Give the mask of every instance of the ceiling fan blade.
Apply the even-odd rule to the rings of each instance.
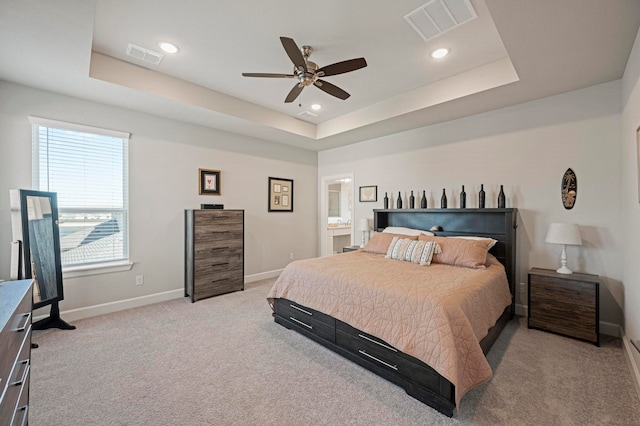
[[[305,72],[307,69],[303,54],[292,38],[280,37],[281,42],[287,54],[294,65],[298,69],[302,68]]]
[[[275,78],[292,78],[296,77],[295,75],[291,74],[286,74],[266,73],[242,73],[243,76],[248,77],[254,77]]]
[[[338,87],[326,81],[322,80],[317,80],[314,84],[315,86],[329,94],[338,98],[344,100],[350,97],[350,94]]]
[[[300,94],[304,86],[299,84],[296,84],[292,89],[287,96],[285,100],[285,103],[290,103],[294,101]]]
[[[353,71],[367,66],[366,60],[363,58],[356,58],[335,63],[321,68],[317,70],[317,73],[323,72],[322,76],[330,76],[344,73]]]

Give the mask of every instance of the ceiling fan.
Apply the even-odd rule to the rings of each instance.
[[[351,95],[339,87],[319,78],[345,73],[366,67],[367,64],[364,58],[357,58],[339,62],[320,68],[315,63],[308,60],[313,50],[310,46],[303,46],[299,48],[292,38],[280,37],[281,42],[287,54],[294,65],[293,74],[255,73],[241,73],[246,77],[285,78],[297,78],[298,82],[292,89],[285,99],[285,103],[291,103],[299,96],[305,86],[314,85],[325,92],[340,99],[345,100]]]

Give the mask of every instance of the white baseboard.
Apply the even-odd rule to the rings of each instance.
[[[184,297],[184,288],[173,290],[118,301],[61,311],[61,315],[66,322],[73,322],[82,319],[133,308],[161,302],[182,297]],[[246,283],[254,282],[279,276],[283,269],[276,270],[255,274],[245,276],[244,281]],[[45,306],[46,314],[36,316],[32,319],[36,321],[47,317],[49,308]]]
[[[600,321],[600,333],[610,336],[617,337],[621,337],[621,329],[620,325],[608,322]],[[528,314],[528,309],[527,305],[520,304],[516,304],[515,307],[516,315],[525,317],[526,318]]]
[[[623,334],[622,336],[624,352],[631,371],[632,377],[638,396],[640,397],[640,364],[639,366],[640,355],[636,349],[631,343],[627,337]]]
[[[173,290],[117,301],[111,302],[79,308],[61,311],[61,317],[67,322],[72,322],[82,319],[133,308],[161,302],[182,297],[184,297],[184,289],[179,289]],[[34,321],[47,317],[49,314],[34,317]],[[47,307],[42,309],[48,309]]]
[[[278,269],[276,270],[268,271],[256,274],[248,275],[245,276],[244,281],[246,283],[254,282],[266,279],[278,277],[283,270],[284,269]]]

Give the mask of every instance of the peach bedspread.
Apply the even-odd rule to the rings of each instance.
[[[456,406],[468,390],[490,379],[492,372],[479,343],[512,300],[504,268],[493,256],[489,255],[486,269],[473,269],[434,263],[428,267],[397,260],[385,259],[383,255],[359,251],[332,256],[296,261],[288,265],[274,284],[266,298],[273,307],[273,298],[285,298],[327,314],[381,339],[403,352],[423,361],[456,386]]]

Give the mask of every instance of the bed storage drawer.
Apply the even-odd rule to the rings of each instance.
[[[336,321],[336,343],[365,359],[386,369],[396,372],[402,376],[430,389],[439,389],[446,394],[450,392],[451,383],[442,384],[440,375],[427,365],[419,360],[398,350],[382,340],[356,329],[341,321]]]
[[[286,299],[276,299],[275,308],[276,314],[282,317],[286,320],[305,330],[331,342],[335,342],[335,319],[327,315],[304,306],[290,301]]]

